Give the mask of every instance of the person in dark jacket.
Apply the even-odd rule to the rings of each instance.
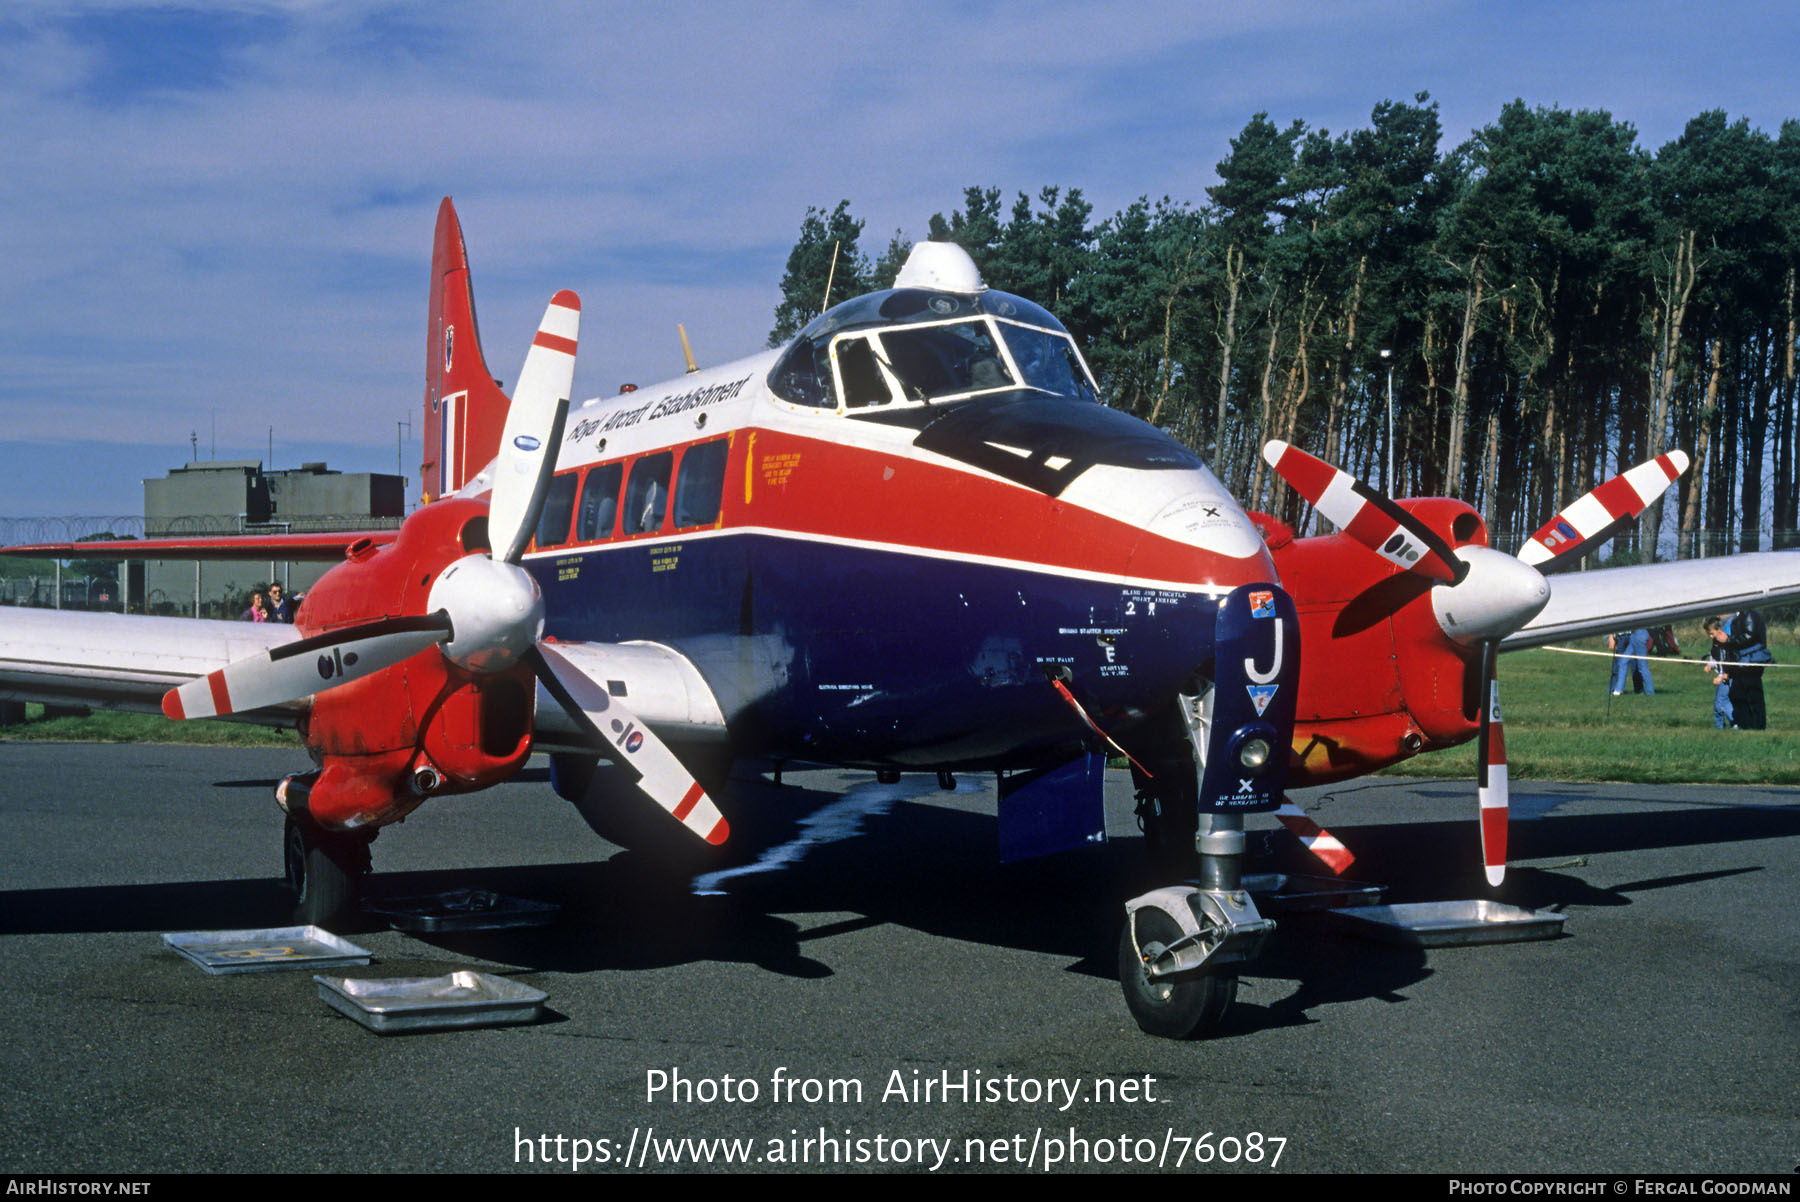
[[[282,587],[279,583],[272,583],[268,590],[268,606],[271,620],[290,624],[293,619],[292,602],[284,595]]]
[[[1730,616],[1726,623],[1727,639],[1725,645],[1734,661],[1730,670],[1730,695],[1733,723],[1738,729],[1757,730],[1766,729],[1766,713],[1763,686],[1763,666],[1773,661],[1766,640],[1766,626],[1760,613],[1753,609],[1746,609]]]

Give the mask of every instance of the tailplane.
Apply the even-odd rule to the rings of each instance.
[[[477,330],[469,267],[461,228],[450,197],[440,204],[434,242],[428,322],[425,405],[421,475],[422,503],[452,494],[491,461],[497,453],[510,401],[497,385],[484,360]]]

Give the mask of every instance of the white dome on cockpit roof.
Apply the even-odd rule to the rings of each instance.
[[[916,288],[967,294],[983,292],[987,289],[974,262],[965,249],[956,243],[926,241],[915,244],[894,283],[896,289]]]

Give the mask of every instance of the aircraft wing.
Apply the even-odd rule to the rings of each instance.
[[[348,546],[364,538],[376,545],[391,543],[399,535],[397,530],[379,530],[276,535],[202,535],[48,543],[0,547],[0,555],[47,559],[152,560],[228,560],[298,562],[335,562],[343,559]]]
[[[1800,551],[1781,551],[1600,569],[1551,575],[1551,598],[1539,616],[1501,643],[1508,650],[1541,645],[1576,637],[1657,625],[1697,615],[1729,613],[1739,609],[1800,599]]]
[[[293,626],[274,622],[260,623],[9,607],[0,608],[0,700],[93,705],[108,708],[160,713],[164,693],[237,659],[259,654],[302,637]],[[239,720],[290,727],[304,707],[304,701],[233,715]]]
[[[285,624],[126,615],[0,606],[0,700],[93,706],[161,714],[163,694],[231,662],[262,654],[303,637],[295,627]],[[723,740],[727,729],[718,702],[693,664],[673,649],[654,643],[556,643],[557,651],[658,731],[683,742]],[[555,701],[540,695],[537,709],[539,742],[547,748],[590,749],[592,743]],[[289,727],[306,706],[303,700],[231,715],[234,720]]]

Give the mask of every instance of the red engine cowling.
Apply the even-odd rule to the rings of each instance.
[[[1365,546],[1341,534],[1299,540],[1277,519],[1255,515],[1273,554],[1283,585],[1296,603],[1305,660],[1296,715],[1292,770],[1298,774],[1295,785],[1320,784],[1365,774],[1419,753],[1465,742],[1478,731],[1478,722],[1465,710],[1469,673],[1478,670],[1474,652],[1444,635],[1427,596],[1417,596],[1389,616],[1353,633],[1336,630],[1345,608],[1372,588],[1402,575],[1401,570],[1370,553]],[[1453,547],[1487,544],[1486,528],[1477,511],[1463,502],[1445,497],[1397,500]]]
[[[503,781],[518,771],[531,751],[536,686],[530,668],[522,664],[500,673],[477,676],[459,668],[433,646],[393,667],[318,693],[300,729],[323,769],[305,792],[304,806],[317,823],[333,830],[378,826],[401,819],[429,795],[475,791]],[[380,619],[424,615],[431,585],[441,571],[465,555],[488,550],[487,504],[451,498],[425,506],[408,519],[391,545],[352,544],[343,562],[324,575],[305,598],[295,626],[310,637]]]

